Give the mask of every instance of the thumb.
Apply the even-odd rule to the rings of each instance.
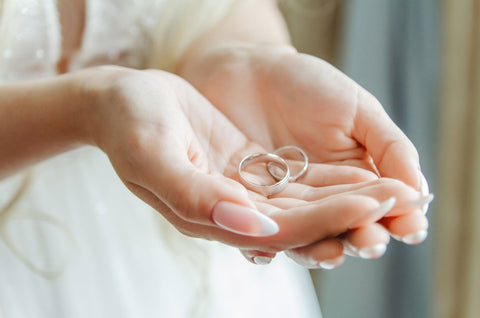
[[[266,215],[256,210],[254,204],[249,200],[247,191],[241,184],[218,173],[213,173],[199,169],[188,160],[181,160],[177,158],[164,161],[160,165],[159,173],[155,179],[157,186],[152,189],[156,196],[160,198],[171,210],[181,218],[189,222],[220,227],[234,233],[251,236],[271,236],[279,231],[278,224]]]
[[[358,88],[361,90],[358,94],[358,108],[355,120],[355,125],[354,136],[367,150],[372,157],[377,168],[381,176],[400,180],[418,190],[422,188],[423,180],[423,176],[420,169],[418,152],[413,144],[401,130],[389,117],[378,100],[362,88]]]

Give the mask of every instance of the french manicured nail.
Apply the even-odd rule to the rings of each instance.
[[[335,268],[339,266],[343,263],[344,259],[344,256],[340,256],[340,257],[328,260],[321,261],[319,264],[319,268],[320,267],[323,269],[330,270]]]
[[[422,230],[415,233],[407,235],[401,238],[401,241],[409,245],[418,244],[424,241],[426,238],[428,234],[428,231],[426,230]]]
[[[361,248],[358,252],[360,257],[366,259],[372,259],[377,258],[383,255],[384,255],[385,252],[387,248],[386,244],[381,243],[373,246]]]
[[[363,225],[368,221],[370,222],[374,222],[380,219],[381,218],[388,212],[393,208],[396,202],[396,197],[392,197],[380,204],[378,207],[371,211],[367,214],[351,222],[348,228],[352,229],[353,228],[359,227]]]
[[[421,206],[426,205],[424,204],[429,204],[434,199],[434,195],[431,193],[424,196],[423,194],[419,199],[415,200],[414,200],[408,203],[408,205]]]
[[[278,224],[273,220],[267,216],[257,211],[244,206],[225,201],[220,201],[213,207],[212,217],[214,221],[219,227],[237,234],[259,237],[270,236],[276,234],[279,230]]]
[[[255,264],[260,265],[266,265],[271,263],[272,259],[272,258],[264,256],[256,256],[252,258],[252,260]]]
[[[343,253],[349,256],[357,257],[359,256],[358,251],[358,249],[352,245],[346,240],[343,241],[344,250]]]
[[[429,194],[430,193],[429,188],[428,182],[427,181],[425,177],[421,172],[420,174],[421,186],[420,191],[423,197]]]
[[[431,193],[430,193],[426,195],[422,195],[419,199],[409,202],[408,205],[419,206],[421,207],[423,214],[427,214],[426,213],[428,210],[429,204],[433,201],[434,197],[435,196]]]

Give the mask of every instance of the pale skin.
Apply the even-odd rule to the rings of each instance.
[[[408,139],[390,119],[376,99],[353,81],[324,61],[310,56],[299,54],[290,46],[283,22],[273,1],[266,0],[237,6],[228,17],[196,43],[179,67],[179,73],[186,78],[249,137],[271,150],[287,144],[294,144],[304,149],[315,162],[355,166],[374,172],[379,176],[397,179],[419,191],[426,187],[420,169],[417,151]],[[427,230],[428,223],[421,206],[417,206],[404,216],[384,219],[380,222],[397,238]],[[389,243],[384,227],[373,224],[347,234],[348,240],[358,247],[372,246],[376,243]],[[306,183],[312,186],[324,186],[329,184],[319,184],[316,180],[309,179]],[[338,178],[336,184],[356,182],[361,180],[342,180]],[[247,26],[240,23],[247,18]],[[255,14],[263,18],[257,19]]]
[[[254,11],[265,18],[259,28],[265,32],[251,32],[257,29],[237,31],[235,18],[250,7],[233,10],[226,25],[221,25],[199,41],[183,59],[179,73],[194,84],[216,107],[178,76],[158,71],[137,71],[114,67],[97,68],[41,81],[0,86],[0,176],[5,176],[33,163],[83,144],[96,145],[108,155],[119,176],[129,189],[157,210],[184,234],[219,241],[241,248],[249,260],[256,255],[272,257],[282,250],[302,265],[316,267],[326,260],[335,260],[335,267],[343,261],[343,239],[360,248],[389,242],[388,231],[394,235],[403,236],[428,228],[428,223],[420,210],[422,206],[408,205],[421,197],[417,154],[410,142],[390,120],[376,100],[337,70],[320,60],[300,55],[289,47],[284,36],[284,26],[277,21],[278,13],[270,1],[264,1]],[[269,150],[287,144],[295,144],[306,150],[313,161],[306,176],[279,193],[268,198],[247,190],[237,181],[236,168],[242,157],[253,152]],[[219,227],[212,215],[218,202],[226,201],[261,211],[279,225],[278,233],[263,237],[240,235]],[[371,217],[369,213],[392,196],[398,200],[394,208]],[[276,41],[260,45],[263,33]],[[220,83],[228,83],[228,90],[218,89]],[[375,169],[386,178],[378,179]],[[297,71],[302,67],[306,70],[299,75]],[[295,95],[294,87],[303,94]],[[256,125],[252,125],[252,117],[257,119]],[[209,66],[208,71],[199,66]]]

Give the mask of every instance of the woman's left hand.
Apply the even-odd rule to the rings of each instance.
[[[417,202],[398,202],[396,208],[403,210],[402,216],[385,218],[380,221],[395,238],[410,244],[419,243],[425,239],[428,222],[425,216],[427,202],[430,198],[426,182],[420,170],[417,151],[410,141],[388,116],[379,102],[369,93],[341,72],[321,59],[299,53],[287,46],[276,47],[247,44],[231,44],[199,54],[182,64],[180,73],[195,86],[244,133],[270,151],[285,145],[296,145],[305,150],[312,162],[361,168],[370,173],[358,178],[358,174],[351,178],[340,175],[325,182],[321,175],[310,175],[297,181],[316,187],[367,181],[381,176],[399,180],[420,192]],[[346,251],[352,255],[359,256],[358,249],[385,236],[382,226],[370,226],[347,234],[348,241]],[[294,258],[296,251],[289,251]]]

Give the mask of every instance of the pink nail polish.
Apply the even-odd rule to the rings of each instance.
[[[280,230],[276,222],[267,216],[257,211],[244,206],[225,201],[220,201],[213,207],[212,217],[215,223],[220,227],[234,233],[243,235],[259,237],[270,236],[275,234]]]

